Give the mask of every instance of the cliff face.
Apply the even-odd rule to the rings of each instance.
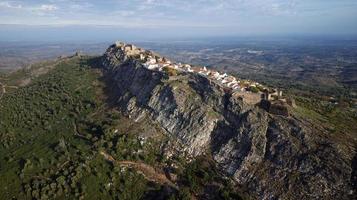
[[[176,76],[169,76],[163,72],[149,70],[142,65],[140,61],[130,58],[117,46],[112,45],[102,57],[102,65],[112,78],[112,82],[115,87],[116,105],[126,114],[137,121],[143,118],[149,118],[154,121],[179,143],[176,148],[192,157],[206,153],[210,153],[222,170],[260,199],[320,199],[351,198],[353,194],[350,181],[352,170],[347,158],[342,157],[334,145],[318,137],[314,130],[305,122],[293,117],[286,117],[271,115],[255,106],[244,103],[242,99],[236,98],[226,93],[217,85],[205,77],[196,74],[183,72]]]

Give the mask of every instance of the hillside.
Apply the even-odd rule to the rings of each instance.
[[[119,45],[111,45],[102,57],[74,56],[36,65],[31,68],[6,75],[0,78],[2,86],[13,86],[2,93],[0,101],[0,137],[2,142],[0,164],[0,199],[16,198],[51,199],[245,199],[351,199],[356,193],[354,187],[356,168],[355,139],[353,135],[344,135],[345,139],[337,140],[327,128],[306,118],[309,108],[302,106],[292,110],[289,117],[271,114],[260,108],[228,93],[220,86],[200,74],[170,70],[150,70],[134,55],[128,55]],[[150,55],[159,55],[146,51]]]
[[[43,199],[97,199],[101,198],[140,199],[156,199],[156,197],[189,198],[191,194],[201,195],[206,187],[212,187],[209,196],[223,199],[226,196],[237,196],[231,182],[220,176],[212,162],[202,159],[189,164],[179,156],[171,160],[166,160],[160,153],[160,146],[167,140],[155,123],[147,121],[136,122],[122,115],[113,107],[107,94],[110,90],[100,69],[95,68],[94,64],[99,58],[81,57],[74,57],[36,65],[31,69],[19,71],[6,76],[1,80],[4,85],[18,85],[18,89],[9,89],[0,100],[0,135],[2,143],[0,150],[2,156],[0,160],[0,199],[24,198]],[[170,174],[171,166],[175,166],[175,175],[169,181],[175,181],[175,187],[167,185],[160,180],[146,179],[157,175]],[[127,164],[121,166],[121,161],[129,161],[133,163],[144,163],[149,174]],[[38,77],[31,75],[34,71],[52,69]],[[112,156],[119,164],[109,162],[102,152]],[[29,84],[21,87],[24,80]],[[180,185],[180,192],[175,188]],[[141,136],[144,132],[147,137]]]

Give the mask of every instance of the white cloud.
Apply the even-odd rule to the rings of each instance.
[[[50,4],[44,4],[40,6],[41,7],[35,8],[35,9],[43,11],[53,11],[58,9],[58,7],[54,5]]]
[[[43,11],[48,12],[57,10],[59,8],[56,5],[52,4],[44,4],[37,6],[25,6],[21,4],[18,4],[7,1],[3,1],[5,2],[0,2],[0,7],[10,9],[16,9],[21,10],[19,9],[26,11]]]
[[[77,10],[83,10],[89,8],[90,6],[78,4],[72,4],[74,5],[69,5],[70,9]]]
[[[0,2],[0,7],[8,8],[13,9],[21,9],[22,7],[22,5],[20,4],[14,4],[7,1],[3,2]]]

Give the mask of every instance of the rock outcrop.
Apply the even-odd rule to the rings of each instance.
[[[317,131],[299,119],[292,117],[278,116],[272,115],[257,107],[246,103],[241,99],[233,97],[207,78],[198,74],[183,72],[175,76],[170,76],[164,72],[150,70],[144,67],[141,62],[132,57],[127,55],[116,45],[112,45],[103,56],[102,61],[103,67],[112,78],[112,82],[115,87],[116,104],[121,111],[136,120],[146,117],[154,121],[164,129],[166,133],[177,141],[179,150],[193,157],[207,153],[211,154],[222,170],[240,184],[248,188],[252,195],[260,199],[347,199],[352,197],[354,193],[350,179],[352,171],[349,159],[341,156],[334,144],[318,137]]]

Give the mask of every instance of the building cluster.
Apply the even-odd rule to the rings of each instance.
[[[148,52],[148,51],[141,48],[139,48],[131,44],[126,44],[122,42],[116,42],[115,45],[116,47],[121,49],[125,54],[125,55],[130,57],[133,56],[143,55]]]
[[[186,64],[172,62],[168,59],[160,56],[150,51],[144,50],[133,45],[119,42],[115,45],[121,48],[127,56],[131,56],[134,57],[144,64],[143,66],[151,70],[163,71],[166,68],[171,68],[176,70],[179,72],[183,72],[196,73],[206,77],[210,80],[214,82],[228,90],[233,93],[254,93],[254,95],[260,95],[260,99],[271,101],[272,100],[284,100],[282,97],[282,91],[275,89],[270,89],[265,87],[261,84],[257,82],[248,80],[242,80],[235,77],[226,73],[221,73],[215,70],[207,69],[207,67],[203,67],[193,66]]]

